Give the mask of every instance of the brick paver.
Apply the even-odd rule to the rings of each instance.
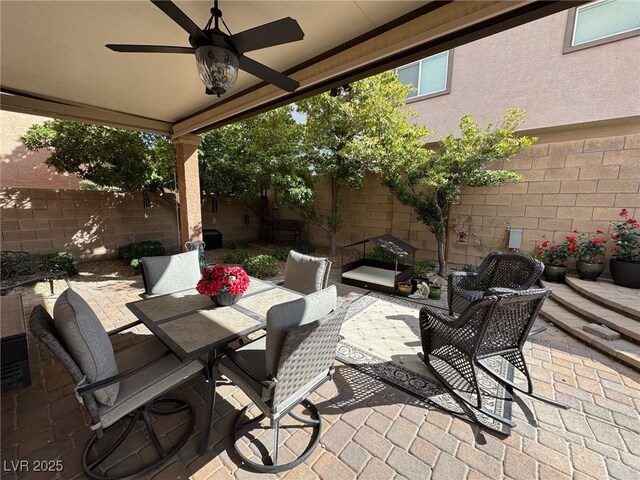
[[[546,480],[605,478],[630,480],[640,479],[640,374],[551,327],[524,346],[537,391],[570,403],[572,410],[564,411],[525,397],[512,408],[517,426],[508,437],[487,431],[417,400],[350,367],[337,363],[334,382],[312,395],[326,423],[319,446],[303,464],[288,472],[274,476],[252,474],[240,465],[228,438],[237,410],[249,400],[236,387],[225,382],[220,383],[209,452],[198,457],[197,450],[204,411],[205,387],[200,378],[190,381],[174,394],[189,401],[196,409],[196,431],[176,458],[148,478],[192,478],[197,480],[258,478],[317,479],[341,480],[351,478],[381,480],[398,478],[446,480],[496,478]],[[37,477],[33,472],[3,471],[2,479],[33,478],[82,479],[81,454],[91,435],[87,416],[74,398],[72,380],[48,350],[30,338],[30,355],[33,383],[30,388],[8,390],[1,394],[2,465],[18,460],[63,460],[64,471]],[[93,280],[81,277],[71,283],[96,311],[108,330],[135,320],[123,304],[137,300],[141,289],[140,277]],[[135,466],[149,455],[150,445],[142,429],[138,429],[126,451],[113,457],[114,469]],[[283,457],[304,450],[308,436],[302,431],[283,434]],[[27,314],[35,304],[42,303],[51,308],[55,299],[46,293],[24,293],[23,298]],[[161,438],[175,438],[183,425],[178,418],[162,424]],[[115,348],[123,348],[150,332],[140,326],[132,335],[120,335]],[[58,294],[65,284],[56,286]]]

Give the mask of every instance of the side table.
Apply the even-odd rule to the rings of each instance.
[[[4,390],[21,383],[23,388],[31,385],[31,381],[28,358],[28,348],[23,306],[20,294],[11,294],[0,297],[0,389]]]

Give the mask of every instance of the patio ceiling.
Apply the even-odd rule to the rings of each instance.
[[[114,53],[103,46],[107,43],[188,45],[187,34],[151,3],[146,1],[2,2],[0,17],[1,107],[5,109],[163,133],[175,137],[203,131],[331,88],[556,12],[582,2],[480,1],[228,1],[221,2],[225,21],[234,33],[287,16],[296,18],[306,35],[303,41],[253,52],[249,56],[295,78],[302,85],[293,95],[278,89],[244,72],[228,95],[220,98],[205,95],[192,55]],[[176,4],[200,26],[206,24],[212,2],[176,0]]]

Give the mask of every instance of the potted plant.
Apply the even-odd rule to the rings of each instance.
[[[244,269],[238,266],[211,265],[204,268],[201,279],[197,284],[196,289],[199,293],[210,296],[217,306],[226,306],[235,304],[248,287],[250,282],[249,276]]]
[[[603,233],[603,230],[598,229],[595,234],[590,234],[580,233],[576,242],[577,249],[576,254],[576,268],[579,278],[586,280],[590,280],[594,281],[602,274],[605,265],[603,259],[607,242],[604,238],[597,236]],[[579,232],[574,230],[575,234]]]
[[[429,284],[428,275],[434,268],[434,264],[426,261],[420,261],[413,264],[413,277],[411,281],[412,287],[412,292],[410,293],[415,293],[417,290],[419,285],[423,282]]]
[[[577,251],[577,247],[576,243],[577,239],[575,236],[567,236],[564,242],[552,244],[546,239],[537,246],[537,251],[534,257],[540,260],[545,264],[544,277],[549,281],[559,283],[564,283],[566,276],[568,267],[564,262]]]
[[[615,247],[611,249],[612,256],[610,263],[610,269],[613,282],[617,285],[630,288],[640,288],[640,233],[639,231],[640,223],[635,219],[630,216],[630,212],[627,208],[620,210],[619,215],[624,219],[618,223],[613,225],[613,233],[611,237],[615,243]]]

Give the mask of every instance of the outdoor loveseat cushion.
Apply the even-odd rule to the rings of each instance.
[[[301,293],[308,294],[319,291],[325,287],[328,276],[331,263],[327,258],[315,257],[299,253],[291,249],[285,266],[284,279],[284,286]]]
[[[266,368],[269,376],[275,375],[284,343],[287,329],[313,322],[326,316],[336,308],[337,296],[337,288],[333,285],[324,289],[295,300],[272,306],[268,311],[266,317]]]
[[[54,305],[54,325],[62,340],[66,349],[85,375],[90,383],[108,378],[119,373],[112,345],[104,328],[93,310],[79,294],[69,288],[62,293]],[[115,403],[120,387],[119,382],[93,392],[97,402],[111,406]]]
[[[171,293],[195,287],[200,279],[201,275],[199,260],[199,253],[196,249],[188,252],[169,256],[162,256],[144,257],[140,260],[142,265],[145,287],[147,295],[158,295]]]

